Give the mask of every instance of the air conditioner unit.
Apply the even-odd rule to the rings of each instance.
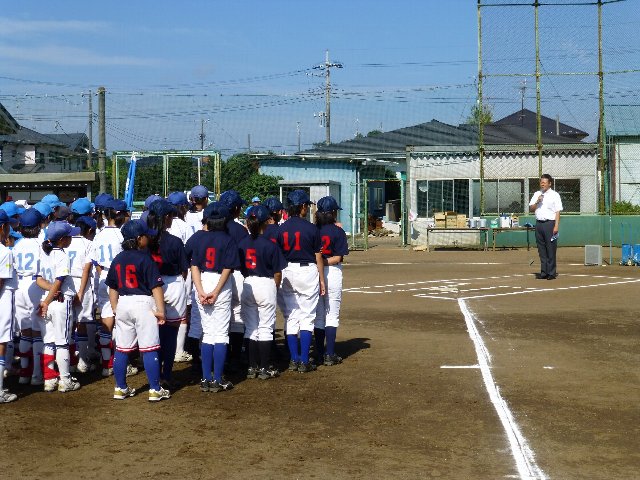
[[[595,265],[599,266],[602,265],[602,247],[599,245],[585,245],[585,256],[584,265]]]

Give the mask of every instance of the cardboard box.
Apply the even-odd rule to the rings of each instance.
[[[457,228],[467,228],[468,226],[467,221],[467,217],[464,215],[457,215]]]
[[[454,215],[447,215],[446,220],[446,228],[458,228],[457,223],[457,217]]]
[[[443,212],[434,212],[434,220],[436,221],[440,220],[444,221],[446,218],[446,214]]]
[[[444,219],[440,220],[436,219],[435,222],[435,228],[446,228],[446,222]]]

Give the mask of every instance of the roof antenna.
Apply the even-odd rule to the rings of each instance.
[[[524,126],[524,103],[526,87],[526,77],[521,83],[520,89],[521,93],[521,105],[520,120],[521,126]]]

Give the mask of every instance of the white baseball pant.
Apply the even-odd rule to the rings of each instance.
[[[241,305],[242,293],[244,282],[244,277],[240,271],[234,271],[230,280],[232,288],[232,297],[231,306],[232,310],[229,331],[233,333],[243,333],[245,330],[241,312]]]
[[[180,322],[186,318],[186,312],[187,302],[185,282],[182,276],[183,275],[171,276],[162,275],[162,280],[164,284],[162,287],[164,296],[165,308],[165,313],[167,322]]]
[[[15,292],[15,296],[14,300],[15,306],[15,314],[17,326],[21,330],[33,329],[37,330],[38,326],[38,314],[37,310],[42,297],[43,290],[38,286],[31,276],[27,276],[19,279],[18,288]]]
[[[101,273],[98,285],[97,294],[96,306],[100,314],[100,318],[109,318],[114,316],[112,308],[110,303],[109,296],[109,289],[105,282],[107,276],[108,270],[103,269]]]
[[[91,285],[91,282],[88,282],[84,293],[82,304],[78,305],[74,305],[74,312],[75,318],[78,323],[85,323],[94,322],[94,296]],[[75,286],[75,291],[79,293],[81,279],[77,277],[73,277],[73,281]]]
[[[3,287],[0,291],[0,343],[7,343],[13,340],[13,325],[14,311],[13,307],[14,303],[14,290]],[[9,362],[13,360],[14,359],[10,359]]]
[[[304,266],[297,263],[290,263],[282,272],[281,300],[283,313],[286,319],[286,335],[297,335],[300,330],[313,332],[319,295],[319,274],[315,263]]]
[[[73,296],[69,295],[64,295],[62,302],[55,300],[49,304],[46,318],[39,317],[39,324],[44,344],[54,344],[58,346],[68,345],[71,341],[73,322]]]
[[[325,266],[324,271],[326,294],[319,297],[319,299],[316,313],[315,328],[321,329],[325,329],[326,326],[331,327],[339,327],[339,316],[341,304],[343,276],[341,263],[336,265]]]
[[[113,331],[117,350],[123,352],[130,352],[135,350],[137,345],[141,353],[158,350],[160,346],[159,332],[158,328],[157,319],[153,313],[156,306],[153,296],[141,295],[124,295],[119,297],[116,309],[116,324],[117,328]]]
[[[243,287],[241,303],[242,303],[242,316],[245,327],[245,332],[244,337],[257,341],[271,341],[273,338],[273,330],[275,325],[276,315],[276,305],[277,289],[273,278],[250,276],[245,279]]]
[[[209,344],[224,343],[229,344],[229,328],[231,316],[232,286],[232,279],[229,278],[220,292],[216,301],[213,305],[202,305],[196,295],[195,298],[202,328],[202,342]],[[218,283],[221,274],[211,272],[202,272],[201,277],[202,287],[205,292],[210,292],[214,290]],[[195,287],[193,292],[197,294]]]

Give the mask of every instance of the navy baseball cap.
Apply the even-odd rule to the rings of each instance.
[[[32,208],[25,211],[19,218],[20,224],[24,227],[33,227],[38,226],[41,224],[43,217],[41,213],[35,208]]]
[[[68,217],[71,212],[69,208],[66,206],[60,206],[54,213],[54,218],[57,220],[64,220]]]
[[[8,223],[12,226],[17,226],[19,222],[20,221],[16,218],[11,217],[7,215],[7,214],[4,210],[0,210],[0,225],[3,225]]]
[[[113,195],[112,195],[108,193],[101,193],[96,196],[94,203],[95,201],[95,207],[98,208],[106,208],[106,204],[110,201],[114,199]]]
[[[194,186],[191,190],[191,197],[194,198],[208,198],[208,188],[202,185],[197,185],[199,186]]]
[[[257,205],[251,207],[248,211],[247,217],[250,218],[252,217],[257,219],[261,223],[269,219],[270,217],[270,213],[268,209],[263,205]]]
[[[116,199],[114,199],[106,203],[105,208],[112,209],[116,211],[127,211],[128,209],[126,202],[122,200]]]
[[[146,198],[145,203],[144,201],[144,206],[147,210],[155,201],[163,199],[162,198],[162,197],[156,194],[153,194]]]
[[[215,219],[223,219],[229,217],[229,210],[227,206],[221,202],[212,202],[204,209],[203,216],[206,220],[208,218]]]
[[[170,202],[162,198],[154,201],[149,208],[149,212],[150,212],[157,216],[163,216],[172,213],[176,212],[176,208]]]
[[[335,198],[331,196],[325,196],[318,200],[317,204],[317,208],[319,212],[328,212],[332,211],[343,210],[338,204]]]
[[[46,236],[47,240],[53,243],[58,241],[62,238],[68,236],[74,236],[80,234],[81,230],[77,227],[72,227],[69,223],[62,221],[55,221],[50,223],[47,229]]]
[[[278,198],[274,197],[270,197],[263,202],[263,204],[269,211],[270,212],[279,212],[284,209],[284,207],[282,203]]]
[[[176,191],[177,192],[173,192],[168,195],[167,200],[172,204],[176,206],[187,205],[189,204],[186,194],[184,192]]]
[[[53,211],[53,209],[49,204],[42,202],[38,202],[31,208],[36,210],[43,216],[41,217],[46,217],[50,215]]]
[[[87,226],[91,229],[96,229],[97,225],[96,221],[91,217],[87,216],[82,216],[77,219],[76,220],[76,226],[78,226],[78,224],[83,224]]]
[[[305,205],[311,204],[315,203],[311,201],[309,195],[305,191],[301,190],[294,190],[287,195],[287,197],[289,204],[294,206],[301,205]]]
[[[143,235],[150,236],[155,236],[157,233],[157,231],[149,228],[145,222],[139,219],[137,219],[125,223],[121,228],[121,232],[125,240],[136,238]]]
[[[150,211],[146,210],[142,212],[140,216],[140,220],[145,221],[143,222],[147,223],[147,219]]]
[[[81,215],[86,215],[92,212],[94,208],[94,204],[90,202],[88,198],[80,198],[76,200],[71,204],[71,212]]]
[[[219,201],[225,205],[230,209],[236,207],[241,206],[247,203],[236,190],[229,190],[222,193],[220,197]]]

